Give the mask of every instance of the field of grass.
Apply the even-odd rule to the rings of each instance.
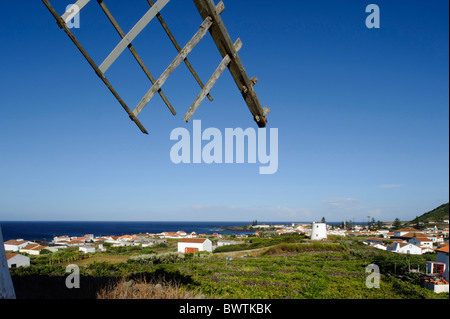
[[[34,258],[33,266],[28,269],[20,268],[12,271],[13,280],[23,284],[24,289],[28,289],[32,280],[41,280],[37,285],[42,292],[43,275],[60,278],[59,282],[64,282],[65,266],[69,263],[75,263],[80,266],[80,272],[85,281],[97,283],[84,285],[92,290],[85,293],[90,296],[121,296],[120,282],[133,278],[139,281],[138,287],[143,291],[146,282],[172,282],[177,290],[206,298],[245,299],[417,299],[448,298],[448,294],[436,294],[421,287],[417,274],[411,274],[408,268],[419,266],[423,269],[425,260],[432,260],[433,256],[406,256],[377,250],[366,246],[355,240],[346,240],[335,238],[326,242],[310,242],[292,235],[292,237],[269,239],[260,239],[244,246],[245,250],[210,253],[181,254],[174,251],[172,243],[155,251],[147,249],[116,250],[77,258],[75,252],[54,256],[43,256]],[[366,267],[373,263],[379,264],[381,272],[380,288],[367,288],[366,283],[367,276]],[[68,293],[63,285],[57,288],[49,286],[47,290],[53,292],[60,288],[59,296]],[[144,295],[151,296],[156,290],[150,289]],[[102,282],[108,283],[107,287],[101,285]],[[59,264],[54,264],[55,260],[61,260]],[[139,294],[133,294],[136,299]]]

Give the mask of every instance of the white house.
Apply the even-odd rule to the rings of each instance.
[[[402,237],[407,234],[410,233],[421,233],[421,231],[416,229],[400,229],[398,230],[394,230],[394,237]]]
[[[28,245],[31,242],[21,239],[12,239],[14,240],[9,240],[5,242],[4,243],[4,247],[5,251],[10,251],[15,252],[24,247]]]
[[[30,258],[26,256],[20,254],[14,253],[6,253],[8,268],[15,268],[23,266],[24,267],[29,267],[30,265]]]
[[[209,239],[205,238],[187,238],[180,240],[178,243],[178,252],[183,253],[191,253],[199,251],[205,251],[212,252],[212,243]]]
[[[430,248],[433,248],[433,241],[431,240],[426,237],[413,237],[408,240],[409,244],[410,243],[417,246],[422,246]]]
[[[24,247],[20,249],[19,248],[19,252],[26,253],[32,255],[39,255],[42,250],[45,249],[46,249],[46,247],[36,244],[31,243]]]
[[[398,253],[408,254],[415,255],[421,255],[422,253],[422,248],[419,247],[410,243],[396,242],[386,248],[388,249],[386,250]]]
[[[95,247],[93,246],[80,246],[79,249],[80,252],[87,253],[94,253],[95,251]]]

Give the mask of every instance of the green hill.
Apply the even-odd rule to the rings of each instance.
[[[444,219],[449,219],[449,203],[446,203],[430,211],[425,213],[418,217],[417,217],[410,222],[413,223],[422,222],[426,223],[432,221],[436,222],[440,222]]]

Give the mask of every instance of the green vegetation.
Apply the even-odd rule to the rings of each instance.
[[[445,219],[449,219],[449,203],[446,203],[430,211],[425,213],[418,217],[417,217],[410,222],[412,224],[416,224],[420,222],[427,223],[432,221],[437,222],[441,222]]]
[[[250,242],[240,245],[223,246],[222,252],[206,253],[181,254],[174,251],[174,243],[170,242],[165,246],[157,249],[122,247],[127,250],[109,248],[108,252],[84,255],[72,250],[31,257],[32,266],[27,268],[19,268],[11,270],[13,280],[17,285],[17,292],[20,297],[22,289],[31,295],[34,287],[42,294],[70,295],[78,292],[65,288],[64,281],[67,275],[65,268],[68,262],[79,264],[83,287],[88,290],[83,292],[84,297],[96,298],[101,290],[102,296],[109,295],[107,289],[112,289],[130,278],[137,278],[138,282],[165,282],[169,281],[185,292],[193,292],[206,298],[280,299],[284,298],[301,299],[397,299],[448,298],[448,294],[436,294],[421,287],[421,274],[410,271],[417,269],[424,270],[426,260],[435,260],[435,255],[410,256],[381,251],[362,244],[361,239],[332,236],[326,242],[312,242],[299,235],[284,235],[271,238],[252,238]],[[380,266],[381,276],[381,284],[379,289],[366,287],[366,268],[370,263]],[[242,257],[229,259],[227,252],[244,249]],[[254,253],[250,258],[248,253],[251,249]],[[116,262],[112,262],[114,257],[119,257]]]

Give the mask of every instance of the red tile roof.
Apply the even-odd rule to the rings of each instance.
[[[436,249],[436,251],[445,252],[447,252],[448,254],[449,250],[449,244],[447,243],[446,245],[438,249]]]
[[[187,239],[183,239],[178,242],[187,243],[202,243],[206,241],[206,239],[198,238],[185,238]]]

